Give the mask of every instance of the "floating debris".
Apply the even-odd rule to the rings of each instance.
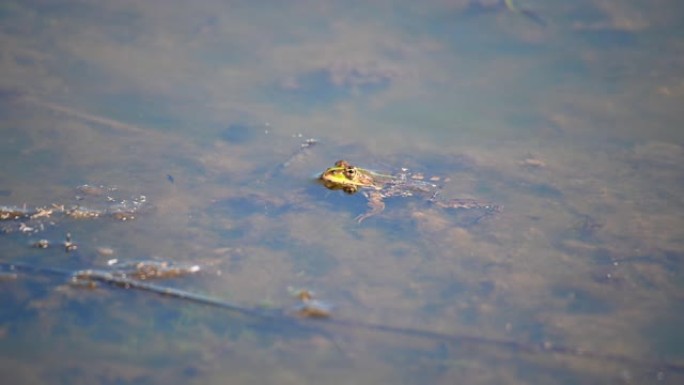
[[[125,212],[121,211],[123,212],[118,212],[112,213],[112,217],[115,219],[122,221],[126,221],[135,219],[135,214],[131,212]]]
[[[91,219],[100,217],[102,212],[98,210],[89,209],[84,207],[75,206],[65,211],[65,214],[69,217],[75,219]]]
[[[306,289],[302,289],[298,291],[297,291],[294,296],[301,301],[309,301],[313,300],[314,293]]]
[[[311,291],[306,289],[294,290],[290,289],[290,291],[294,292],[294,296],[301,302],[295,306],[295,314],[300,317],[305,318],[327,318],[331,317],[332,305],[326,302],[314,299],[314,293]]]
[[[97,253],[101,256],[111,256],[115,254],[114,249],[113,249],[109,247],[105,247],[101,246],[96,249]]]
[[[533,168],[545,168],[546,164],[543,160],[539,159],[533,155],[532,154],[528,154],[526,158],[519,162],[517,163],[520,165],[524,167]]]
[[[95,186],[87,184],[82,184],[84,185],[77,186],[76,189],[77,192],[86,196],[99,197],[107,194],[111,191],[115,191],[116,189],[112,187],[108,187],[100,185],[101,186]],[[80,200],[84,198],[78,195],[75,197]]]
[[[108,265],[115,268],[112,273],[121,276],[142,280],[175,278],[198,273],[201,269],[199,265],[194,265],[182,264],[166,261],[154,261],[150,260],[138,261],[129,261],[121,263],[116,259],[108,261]]]
[[[36,210],[30,217],[30,219],[43,218],[49,218],[52,214],[54,209],[52,208],[36,208]]]
[[[71,234],[67,232],[66,237],[64,244],[63,243],[66,252],[70,252],[76,250],[78,247],[78,245],[72,241]]]
[[[30,217],[31,213],[25,209],[26,207],[21,208],[17,207],[0,206],[0,220],[14,220],[23,218]]]
[[[75,200],[79,203],[70,205],[53,203],[48,206],[40,206],[30,209],[25,206],[0,206],[0,221],[6,222],[0,228],[0,233],[10,233],[14,232],[29,233],[36,233],[44,230],[46,226],[54,225],[60,220],[65,218],[81,220],[87,220],[108,217],[122,221],[129,221],[135,219],[140,211],[147,205],[147,197],[144,195],[122,198],[118,187],[98,186],[85,184],[76,187]]]
[[[296,314],[301,317],[306,318],[329,318],[331,314],[332,307],[328,304],[317,300],[313,300],[304,302],[297,307]]]
[[[33,243],[33,247],[44,249],[49,247],[49,241],[46,239],[41,239]]]
[[[26,223],[20,223],[19,230],[20,232],[27,233],[31,233],[36,231],[36,228],[28,226]]]

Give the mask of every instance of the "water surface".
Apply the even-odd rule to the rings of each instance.
[[[681,383],[684,373],[664,363],[684,366],[682,287],[684,259],[683,187],[684,179],[682,54],[682,5],[677,1],[515,1],[513,10],[494,1],[371,2],[206,2],[4,2],[0,9],[3,48],[0,87],[0,206],[32,208],[76,203],[77,185],[114,186],[122,198],[145,195],[148,205],[132,219],[46,220],[43,231],[17,231],[18,221],[3,221],[1,262],[70,269],[107,268],[108,261],[149,259],[201,265],[202,274],[161,281],[165,285],[210,295],[250,308],[287,310],[296,303],[291,289],[305,288],[334,305],[333,319],[439,333],[452,339],[340,326],[324,320],[265,320],[149,293],[104,286],[94,289],[70,286],[66,277],[4,272],[0,277],[0,374],[13,383],[455,383]],[[367,209],[363,196],[327,191],[313,179],[339,158],[389,173],[405,168],[444,180],[442,197],[483,199],[505,206],[502,214],[471,222],[468,213],[440,210],[420,199],[390,199],[384,212],[359,224],[353,219]],[[67,254],[59,244],[69,232],[79,248]],[[30,246],[43,237],[53,243],[47,250]],[[320,142],[305,152],[299,146],[311,137]]]

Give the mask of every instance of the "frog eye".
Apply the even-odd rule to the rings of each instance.
[[[352,178],[356,173],[356,168],[352,167],[349,167],[345,169],[345,174],[348,178]]]

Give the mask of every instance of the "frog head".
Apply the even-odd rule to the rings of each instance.
[[[363,169],[351,165],[346,161],[340,160],[335,163],[335,165],[327,169],[320,175],[319,180],[326,188],[333,190],[341,190],[349,194],[354,194],[362,187],[374,187],[374,181],[371,173]]]

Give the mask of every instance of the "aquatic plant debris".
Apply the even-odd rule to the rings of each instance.
[[[134,219],[143,208],[149,206],[147,197],[143,195],[124,195],[117,186],[109,186],[84,184],[75,188],[74,202],[57,204],[53,203],[49,205],[30,208],[25,205],[19,206],[0,206],[0,222],[4,222],[0,228],[0,233],[6,233],[19,232],[27,234],[33,234],[43,231],[46,226],[52,226],[57,222],[67,218],[79,220],[84,220],[102,218],[110,218],[121,221],[129,221]]]
[[[359,329],[421,338],[446,344],[465,344],[484,345],[527,354],[550,354],[610,362],[623,365],[653,369],[661,373],[668,371],[680,373],[684,373],[684,364],[665,361],[656,361],[623,355],[591,351],[549,343],[536,344],[517,341],[460,334],[448,334],[434,331],[401,327],[325,317],[293,317],[286,311],[276,309],[271,310],[234,304],[217,298],[138,280],[123,274],[100,269],[86,269],[74,271],[64,269],[17,263],[0,262],[0,275],[5,276],[11,275],[13,282],[23,274],[59,276],[67,278],[79,286],[96,287],[98,282],[118,288],[139,290],[160,295],[224,309],[245,315],[305,329],[309,331],[324,333],[323,329],[326,325],[343,327],[355,330]]]

